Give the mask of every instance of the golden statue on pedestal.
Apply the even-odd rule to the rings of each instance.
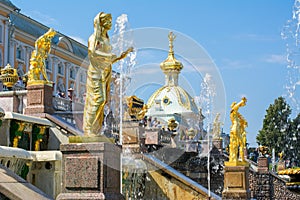
[[[246,147],[246,133],[245,129],[248,125],[247,121],[244,118],[238,111],[239,108],[245,106],[247,101],[247,100],[244,96],[241,101],[239,103],[233,102],[231,106],[231,110],[230,117],[232,123],[231,128],[230,135],[229,156],[229,162],[225,162],[225,165],[228,166],[247,165],[247,163],[245,160],[244,155],[244,151]]]
[[[30,61],[30,68],[28,72],[28,85],[48,84],[48,85],[52,86],[52,84],[50,80],[49,82],[46,72],[46,66],[45,61],[49,54],[51,49],[51,42],[52,38],[56,35],[56,31],[53,30],[55,29],[50,28],[47,32],[36,40],[35,45],[35,49],[32,53]]]
[[[130,48],[124,52],[118,57],[111,53],[111,47],[109,37],[107,32],[111,29],[112,23],[112,19],[111,14],[100,12],[94,19],[94,33],[90,37],[88,43],[88,53],[90,64],[88,70],[88,74],[86,88],[86,97],[84,110],[83,127],[84,135],[88,136],[91,135],[96,135],[100,133],[102,126],[104,115],[104,107],[108,99],[108,96],[110,92],[111,77],[112,71],[112,64],[126,57],[128,53],[132,52],[134,48]]]

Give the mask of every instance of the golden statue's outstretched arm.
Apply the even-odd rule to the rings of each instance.
[[[238,111],[237,110],[241,107],[242,107],[246,105],[247,100],[244,96],[241,101],[239,103],[235,104],[232,106],[232,110]]]
[[[111,61],[113,62],[111,63],[114,63],[126,57],[128,53],[133,52],[134,48],[132,47],[129,48],[118,57],[117,57]]]

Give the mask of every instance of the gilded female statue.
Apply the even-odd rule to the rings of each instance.
[[[121,59],[125,58],[128,53],[133,51],[133,48],[129,48],[128,50],[124,52],[118,57],[111,53],[111,47],[108,34],[107,32],[111,29],[112,23],[112,19],[111,14],[100,12],[94,19],[94,33],[90,37],[88,43],[88,53],[90,64],[88,70],[88,74],[86,88],[86,97],[84,110],[83,129],[85,135],[94,135],[98,134],[101,130],[104,116],[104,107],[108,99],[108,96],[110,92],[110,87],[112,68],[112,64],[117,61]]]

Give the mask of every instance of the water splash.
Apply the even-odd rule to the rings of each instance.
[[[203,126],[206,128],[207,133],[210,133],[212,128],[213,116],[214,112],[214,101],[216,94],[216,90],[214,82],[212,77],[210,74],[206,73],[200,86],[201,86],[201,92],[199,96],[196,100],[196,102],[197,106],[201,109],[202,113],[203,114],[205,118]],[[205,138],[207,139],[207,136],[210,134],[206,134]]]
[[[214,99],[216,95],[216,90],[214,82],[211,75],[207,73],[206,73],[201,84],[201,92],[199,98],[198,105],[202,110],[203,115],[206,117],[206,121],[205,126],[207,131],[204,142],[201,145],[206,144],[204,148],[202,146],[202,151],[199,151],[199,157],[207,156],[207,168],[208,174],[207,178],[208,184],[208,194],[210,197],[210,177],[211,179],[210,171],[210,167],[211,163],[210,158],[210,152],[212,148],[211,139],[212,134],[211,133],[212,129],[214,105]]]
[[[293,7],[293,12],[292,19],[288,20],[282,30],[281,35],[286,44],[286,50],[287,54],[286,58],[288,63],[287,68],[287,82],[285,88],[287,93],[284,95],[294,112],[296,114],[300,112],[300,0],[295,0]]]
[[[119,117],[118,121],[120,125],[119,132],[122,133],[122,124],[124,105],[124,98],[126,95],[126,89],[130,83],[130,78],[132,70],[136,63],[136,51],[135,51],[128,54],[127,57],[121,60],[115,65],[116,69],[119,73],[119,77],[116,77],[116,81],[119,91],[119,102],[113,102],[117,105],[114,105],[115,108],[119,107],[119,109],[114,109],[116,110],[115,114]],[[117,55],[121,55],[121,53],[125,51],[130,47],[134,47],[133,37],[132,30],[131,32],[127,16],[126,14],[122,14],[116,19],[116,23],[114,29],[114,34],[112,37],[112,43],[113,53]],[[122,144],[122,137],[120,133],[120,144]]]

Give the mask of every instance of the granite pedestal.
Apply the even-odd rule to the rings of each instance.
[[[264,157],[258,157],[258,162],[257,160],[258,166],[258,171],[261,172],[268,172],[268,158]]]
[[[25,110],[25,114],[32,115],[38,115],[42,113],[47,113],[51,114],[54,112],[53,105],[53,87],[45,84],[40,84],[42,85],[33,85],[27,86],[27,106]]]
[[[62,183],[62,193],[56,198],[60,200],[81,199],[108,199],[115,200],[124,199],[120,192],[120,157],[121,149],[113,144],[112,143],[98,142],[93,142],[91,143],[78,143],[62,144],[60,149],[63,155],[62,168],[63,172]]]

